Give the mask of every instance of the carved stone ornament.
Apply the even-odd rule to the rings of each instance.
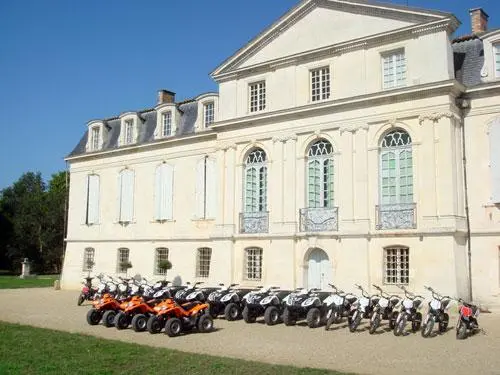
[[[273,143],[281,142],[284,143],[291,140],[295,141],[297,140],[297,136],[296,134],[292,134],[290,135],[286,135],[276,136],[272,138]]]
[[[216,146],[216,150],[219,150],[226,151],[232,148],[232,149],[236,150],[236,144],[234,143],[222,143]]]
[[[419,116],[419,124],[422,125],[422,124],[425,120],[429,120],[433,122],[437,122],[442,118],[452,118],[456,115],[451,112],[433,112],[435,113],[424,114]]]

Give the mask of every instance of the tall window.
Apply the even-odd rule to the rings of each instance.
[[[196,166],[196,217],[202,219],[211,218],[215,218],[216,212],[216,165],[215,160],[208,157],[202,158],[204,159],[199,160]]]
[[[404,50],[399,51],[390,53],[382,56],[383,84],[383,88],[387,89],[405,86],[406,82],[406,60]]]
[[[384,249],[384,282],[387,284],[409,284],[409,249],[404,247],[390,247]]]
[[[213,123],[214,121],[214,102],[208,102],[203,106],[204,110],[204,126],[207,127]]]
[[[495,73],[496,77],[500,77],[500,43],[494,45],[494,53],[495,69]]]
[[[94,248],[88,247],[90,248],[85,248],[84,252],[83,267],[83,271],[91,271],[93,266],[94,260],[95,251]]]
[[[250,96],[250,112],[255,112],[264,110],[266,107],[266,86],[265,81],[261,81],[263,82],[254,83],[249,86]]]
[[[322,67],[324,68],[316,69],[311,71],[311,97],[312,101],[316,101],[328,99],[330,98],[330,71],[329,67]]]
[[[128,144],[132,144],[134,139],[134,121],[131,119],[125,121],[124,129],[125,133],[124,138],[124,143],[128,145]]]
[[[245,206],[245,212],[265,212],[267,209],[267,164],[265,152],[262,149],[258,148],[252,151],[247,157],[245,165],[245,190],[244,194]]]
[[[99,197],[100,181],[98,175],[93,174],[87,176],[86,206],[85,224],[90,225],[99,223]]]
[[[164,137],[171,136],[172,134],[172,113],[169,111],[162,114],[162,136]]]
[[[262,276],[262,248],[246,248],[245,251],[245,268],[246,266],[245,274],[245,278],[249,280],[261,280]]]
[[[160,221],[171,220],[173,217],[173,167],[170,165],[165,163],[157,166],[155,173],[155,220]]]
[[[210,248],[198,248],[197,251],[196,275],[196,277],[204,278],[208,278],[209,276],[211,257],[212,249]]]
[[[168,248],[158,248],[156,249],[155,258],[155,274],[162,275],[166,274],[167,270],[161,270],[159,266],[162,261],[168,260],[168,252],[169,252]]]
[[[381,143],[380,162],[380,204],[383,205],[407,203],[413,203],[413,166],[411,138],[407,132],[399,129],[389,132],[383,139]]]
[[[99,150],[100,140],[100,129],[98,126],[91,128],[91,150],[94,151]]]
[[[129,249],[127,248],[119,248],[118,251],[117,268],[117,272],[120,273],[125,273],[127,272],[127,268],[122,266],[124,262],[129,262]]]
[[[134,171],[127,169],[125,169],[120,172],[119,179],[119,206],[118,221],[121,223],[130,223],[133,219],[134,192]]]
[[[334,201],[334,176],[333,153],[333,148],[330,142],[322,139],[314,143],[309,149],[307,162],[308,182],[308,208],[320,208],[333,207]]]

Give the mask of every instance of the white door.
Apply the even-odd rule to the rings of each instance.
[[[323,250],[316,248],[310,252],[308,260],[308,264],[307,283],[306,281],[307,288],[314,288],[327,289],[328,283],[332,282],[332,268],[327,254]]]

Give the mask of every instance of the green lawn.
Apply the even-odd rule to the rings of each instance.
[[[53,287],[55,280],[59,278],[59,275],[40,275],[32,278],[21,279],[17,276],[0,276],[0,289],[26,288],[45,287]]]
[[[308,375],[330,374],[342,375],[346,374],[324,370],[307,369],[265,364],[261,363],[180,352],[175,350],[156,348],[102,339],[79,334],[74,334],[0,322],[0,375],[63,374],[81,375],[136,374],[216,374],[261,375],[265,374]],[[182,341],[182,337],[173,339]],[[165,340],[172,339],[165,336]]]

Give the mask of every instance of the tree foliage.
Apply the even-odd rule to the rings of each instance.
[[[23,258],[27,258],[33,262],[34,268],[37,272],[60,272],[64,245],[66,188],[66,172],[60,172],[53,175],[48,184],[45,183],[40,173],[29,172],[24,174],[15,183],[0,192],[0,268],[18,271]]]

